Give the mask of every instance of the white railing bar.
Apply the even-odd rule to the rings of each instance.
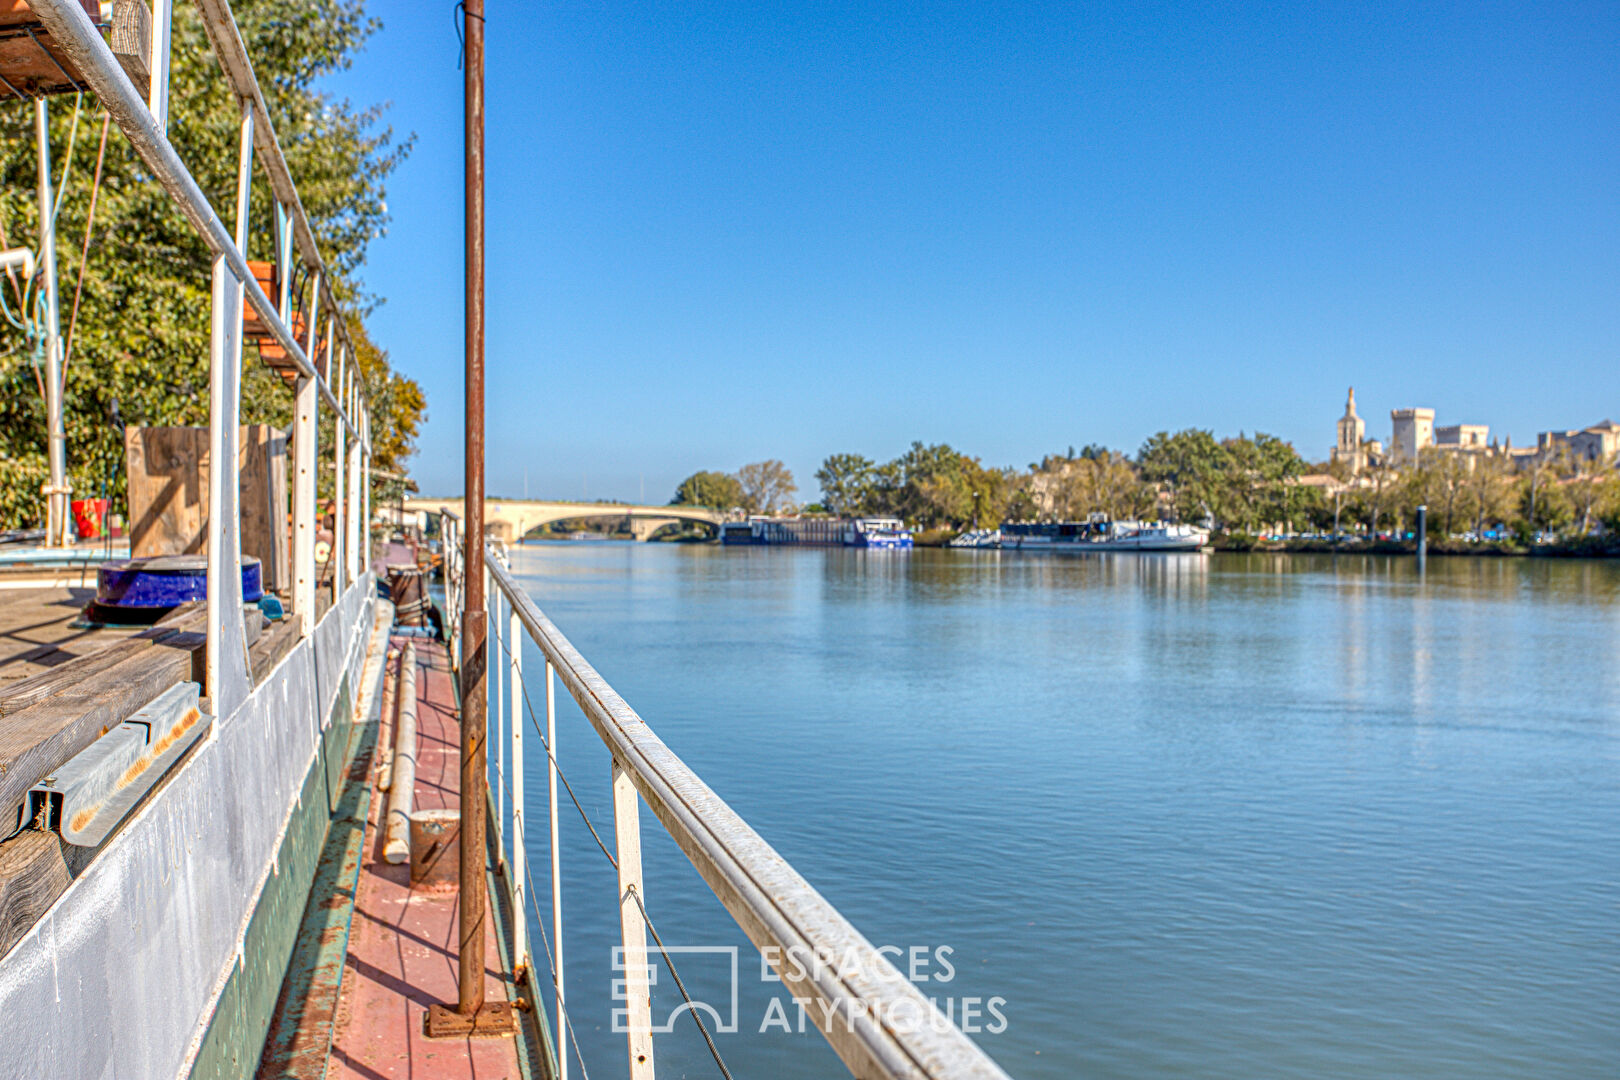
[[[526,920],[528,899],[527,886],[527,855],[523,841],[525,819],[525,762],[523,752],[523,726],[521,712],[523,685],[521,624],[508,604],[509,617],[505,629],[509,659],[507,684],[510,757],[513,763],[511,800],[512,804],[512,848],[509,864],[511,870],[512,908],[515,913],[513,928],[513,963],[524,972],[533,986],[534,968],[530,955]],[[485,595],[499,596],[492,592]]]
[[[31,7],[101,101],[139,155],[218,259],[222,260],[243,288],[246,298],[303,375],[316,379],[322,397],[357,438],[363,437],[326,381],[320,377],[273,303],[261,289],[222,222],[82,7],[73,0],[32,0]]]
[[[500,612],[501,596],[490,591],[490,579],[486,568],[485,577],[485,593],[490,611],[489,636],[493,647],[488,654],[497,661],[489,664],[492,680],[488,709],[494,720],[492,742],[496,758],[495,767],[498,774],[505,776],[506,743],[504,727],[505,719],[502,693],[506,666],[498,661],[501,647],[510,651],[510,643],[502,640],[503,627]],[[494,832],[498,862],[505,870],[504,840],[506,831],[503,827],[506,797],[504,787],[495,800],[496,810],[492,826]]]
[[[559,828],[558,775],[554,668],[548,658],[545,663],[546,740],[548,751],[550,858],[554,954],[554,984],[555,1002],[559,1031],[566,1019],[565,1006]],[[513,638],[517,640],[520,621],[516,605],[512,605],[511,625]],[[559,1080],[568,1080],[566,1054],[559,1053]],[[514,725],[518,722],[514,708]]]
[[[526,629],[638,791],[756,948],[777,950],[779,976],[793,997],[815,998],[818,1007],[807,1011],[853,1075],[865,1078],[1004,1078],[1007,1074],[947,1018],[781,856],[679,759],[542,613],[505,568],[491,562],[492,575]],[[811,962],[817,956],[835,958],[825,965]]]
[[[636,898],[644,892],[639,824],[639,802],[636,785],[629,769],[615,757],[611,768],[615,841],[622,950],[621,955],[622,978],[614,981],[623,988],[624,1010],[614,1010],[615,1017],[622,1015],[627,1038],[629,1080],[654,1080],[654,1066],[650,998],[650,974],[647,947],[647,924]]]
[[[272,124],[254,69],[228,3],[223,0],[195,0],[204,25],[228,82],[237,96],[248,103],[255,114],[258,151],[275,199],[289,209],[297,246],[307,268],[330,279]],[[335,296],[328,292],[326,298],[329,309],[338,319],[345,344],[352,348],[347,325],[342,320]]]

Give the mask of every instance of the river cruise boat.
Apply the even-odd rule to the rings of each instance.
[[[999,545],[1003,549],[1041,551],[1100,552],[1195,552],[1208,550],[1209,532],[1196,526],[1158,522],[1112,521],[1098,519],[1081,522],[1004,523],[1001,527]]]
[[[779,518],[753,515],[745,522],[725,522],[720,527],[720,542],[726,545],[781,546],[842,546],[899,549],[909,549],[913,545],[912,535],[900,520],[892,518],[871,518],[849,519],[814,517]]]

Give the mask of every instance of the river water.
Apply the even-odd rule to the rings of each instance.
[[[1074,556],[919,550],[911,553],[596,543],[519,546],[512,565],[536,601],[665,741],[874,943],[899,948],[902,966],[1015,1077],[1614,1077],[1620,1060],[1620,564],[1517,559],[1433,559],[1327,556]],[[737,1078],[847,1075],[682,855],[643,806],[647,905],[689,988],[728,1027],[715,1042]],[[570,1011],[591,1078],[626,1075],[625,1038],[613,1032],[612,947],[619,937],[614,872],[563,795],[565,960]],[[559,760],[586,811],[612,847],[609,758],[559,685]],[[659,1076],[719,1076],[688,1016],[654,1041]],[[543,753],[528,740],[529,851],[542,908],[549,905]],[[682,999],[660,963],[653,1020],[663,1022]],[[527,686],[542,708],[541,662],[530,646]]]

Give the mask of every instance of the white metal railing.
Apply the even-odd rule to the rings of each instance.
[[[627,1012],[627,1046],[631,1080],[652,1080],[653,1056],[647,934],[664,950],[648,920],[640,858],[639,805],[644,800],[739,926],[773,963],[791,995],[817,1004],[805,1010],[854,1076],[865,1078],[1005,1078],[1006,1074],[673,752],[593,668],[518,585],[501,555],[490,546],[486,559],[491,668],[505,687],[509,709],[492,711],[497,775],[502,781],[493,835],[514,920],[514,961],[535,980],[527,930],[528,904],[534,903],[547,951],[554,995],[558,1074],[566,1079],[571,1028],[566,1010],[558,834],[558,780],[568,787],[557,762],[555,683],[559,678],[612,755],[613,851],[609,856],[617,869]],[[549,935],[532,890],[525,843],[523,711],[527,703],[523,665],[524,637],[544,656],[544,743],[547,759],[552,904]],[[462,594],[446,539],[446,596]],[[500,822],[510,812],[512,835],[503,835]]]
[[[371,442],[369,408],[344,317],[265,107],[264,99],[227,0],[198,0],[198,7],[224,76],[241,110],[234,230],[228,230],[167,137],[170,0],[158,0],[153,18],[149,97],[139,92],[78,0],[31,0],[30,6],[148,168],[213,252],[210,400],[207,693],[217,714],[227,715],[246,698],[251,683],[241,618],[241,555],[238,483],[244,302],[250,304],[296,369],[293,435],[293,610],[307,636],[315,627],[319,568],[316,557],[319,404],[325,402],[335,419],[333,541],[328,564],[333,601],[364,574],[369,552]],[[275,199],[276,258],[282,286],[276,299],[266,296],[246,263],[255,147]],[[301,343],[292,332],[292,279],[294,248],[309,280],[307,337]],[[311,362],[324,329],[327,372]]]

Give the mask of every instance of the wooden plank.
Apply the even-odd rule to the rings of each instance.
[[[126,462],[132,557],[204,553],[207,527],[208,429],[199,427],[126,428]],[[286,438],[267,425],[244,425],[239,429],[241,529],[242,554],[260,559],[266,588],[282,589],[285,539],[278,539],[278,529],[285,531],[286,509],[285,468]],[[282,478],[279,507],[274,473],[278,456]]]
[[[297,619],[283,618],[266,629],[249,650],[249,658],[255,686],[262,682],[275,667],[292,649],[300,639],[300,627]]]
[[[292,526],[290,511],[288,479],[288,449],[290,441],[286,433],[272,431],[269,446],[270,479],[269,486],[270,520],[270,554],[266,561],[265,587],[285,597],[291,597],[293,583],[291,568]]]
[[[7,952],[34,924],[64,890],[72,879],[65,844],[56,833],[29,829],[0,844],[0,954]]]
[[[204,629],[175,629],[165,639],[152,641],[150,647],[62,690],[55,695],[0,719],[0,830],[11,828],[29,789],[59,766],[168,688],[183,680],[200,681],[206,637]],[[259,639],[264,617],[256,608],[250,608],[244,618],[250,647]]]
[[[199,602],[192,602],[175,609],[152,627],[107,647],[11,684],[0,691],[0,717],[5,717],[64,691],[172,636],[179,630],[204,631],[206,626],[206,607]]]
[[[207,456],[208,432],[206,428],[174,427],[127,428],[125,433],[131,549],[132,557],[202,553],[207,497],[205,465]]]

